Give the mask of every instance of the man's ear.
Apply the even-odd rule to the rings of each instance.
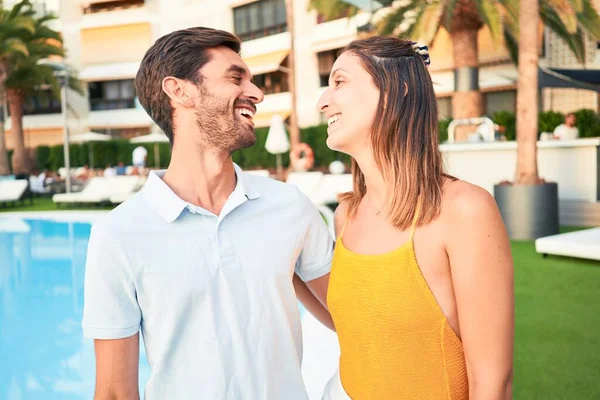
[[[184,106],[189,107],[193,106],[193,100],[186,92],[185,82],[183,80],[170,76],[163,78],[162,85],[162,89],[173,102],[180,104]]]

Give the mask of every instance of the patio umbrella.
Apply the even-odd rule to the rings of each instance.
[[[265,145],[265,149],[270,153],[276,155],[277,165],[277,175],[280,180],[282,176],[282,165],[281,154],[282,154],[290,150],[290,145],[282,117],[278,114],[274,114],[271,120],[271,124],[269,128],[268,134]]]
[[[169,143],[169,140],[164,133],[160,133],[155,131],[150,134],[136,137],[130,140],[131,143],[139,144],[150,143],[154,143],[154,153],[155,165],[158,169],[160,165],[160,159],[158,143]]]
[[[90,142],[89,151],[89,159],[90,169],[93,169],[94,165],[93,158],[93,142],[109,141],[113,138],[109,135],[99,133],[91,131],[73,135],[68,137],[71,143],[79,143],[79,144],[83,143]]]

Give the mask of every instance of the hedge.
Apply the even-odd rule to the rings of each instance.
[[[588,109],[582,109],[575,112],[576,118],[576,123],[579,130],[579,137],[583,138],[592,137],[600,137],[600,114]],[[516,140],[516,113],[507,111],[495,112],[491,117],[495,124],[505,127],[505,135],[507,140]],[[539,112],[538,119],[538,134],[542,132],[553,132],[556,127],[564,122],[565,114],[553,111]],[[451,119],[440,121],[440,143],[444,142],[447,138],[447,127]]]
[[[132,165],[132,153],[137,144],[131,144],[128,140],[119,139],[106,142],[75,144],[70,144],[70,163],[72,167],[77,167],[90,164],[89,155],[89,145],[93,146],[94,168],[103,168],[107,165],[116,165],[120,160],[126,165]],[[255,146],[237,151],[233,155],[233,160],[244,169],[263,168],[276,168],[276,156],[269,153],[265,150],[265,144],[269,128],[256,128],[257,141]],[[326,146],[327,128],[325,124],[301,130],[301,140],[309,144],[315,153],[315,168],[327,168],[332,161],[339,159],[349,165],[349,156],[331,150]],[[40,170],[45,168],[56,170],[64,165],[63,145],[41,146],[36,148],[36,165]],[[170,158],[170,145],[166,143],[159,143],[160,162],[162,169],[169,165]],[[142,144],[148,151],[147,165],[154,167],[154,144]],[[284,166],[289,165],[289,154],[285,153],[282,158]]]
[[[101,142],[70,145],[70,159],[72,168],[90,164],[89,155],[89,145],[93,146],[94,164],[95,168],[103,168],[107,165],[116,165],[120,160],[126,165],[132,165],[132,150],[138,146],[124,139],[120,139],[107,142]],[[327,125],[319,125],[301,129],[301,140],[310,145],[314,152],[315,158],[314,168],[319,169],[327,168],[330,163],[335,160],[340,160],[349,165],[349,156],[329,149],[326,144],[327,134]],[[264,148],[269,128],[256,128],[257,141],[255,146],[237,151],[233,155],[233,160],[244,169],[265,168],[276,168],[276,156],[269,153]],[[55,171],[64,164],[63,145],[54,146],[39,146],[36,150],[36,166],[40,169],[48,168]],[[591,110],[583,109],[576,112],[577,124],[579,129],[580,137],[600,137],[600,114]],[[502,111],[491,115],[494,122],[506,128],[505,134],[508,140],[515,140],[516,118],[513,112]],[[553,111],[539,113],[539,132],[552,132],[554,128],[564,121],[564,115]],[[160,167],[165,168],[170,160],[170,145],[166,143],[159,143]],[[440,144],[447,140],[447,128],[452,119],[442,119],[439,125]],[[148,152],[147,165],[154,167],[154,144],[144,144]],[[286,152],[282,158],[284,166],[289,165],[289,156]]]

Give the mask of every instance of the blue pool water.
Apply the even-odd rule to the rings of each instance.
[[[83,308],[83,289],[86,251],[91,225],[86,223],[60,222],[0,218],[0,400],[54,400],[89,399],[93,398],[95,366],[94,362],[93,341],[82,337],[81,321]],[[140,377],[141,389],[149,374],[149,368],[141,348]]]
[[[7,218],[0,217],[0,400],[72,400],[93,399],[95,368],[93,340],[82,338],[81,322],[83,309],[83,292],[86,254],[91,225],[86,223]],[[140,387],[141,393],[150,373],[142,345],[140,351]]]

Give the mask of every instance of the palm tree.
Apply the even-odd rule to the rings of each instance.
[[[12,131],[14,138],[14,153],[12,159],[13,173],[28,173],[31,169],[31,162],[26,152],[22,120],[23,116],[23,106],[27,97],[35,93],[39,88],[44,86],[52,88],[53,95],[59,97],[59,86],[51,66],[38,64],[39,60],[55,56],[64,57],[64,52],[61,35],[47,26],[48,22],[55,20],[56,16],[50,14],[42,17],[34,17],[35,25],[35,31],[22,36],[22,40],[28,48],[28,57],[17,53],[10,59],[12,69],[5,82],[12,124]]]
[[[27,11],[31,9],[31,5],[28,0],[24,0],[18,3],[10,10],[3,9],[3,2],[0,0],[0,106],[5,105],[5,82],[10,71],[10,66],[7,61],[15,54],[28,55],[28,48],[22,40],[22,36],[34,32],[34,23]],[[4,127],[4,120],[3,115],[0,118],[0,175],[6,175],[10,173],[10,167],[8,159]]]
[[[288,30],[290,33],[290,52],[288,56],[288,69],[287,76],[289,89],[291,96],[290,131],[290,136],[292,147],[297,146],[300,141],[300,134],[297,119],[297,100],[295,78],[295,33],[294,21],[293,0],[286,0],[286,18]]]
[[[518,145],[516,179],[515,184],[536,184],[540,183],[537,166],[537,139],[538,117],[538,44],[539,4],[538,0],[531,0],[525,1],[521,0],[519,16],[519,50],[517,104],[517,139]]]
[[[384,6],[390,6],[389,11],[376,25],[376,31],[381,34],[393,34],[403,37],[416,38],[431,45],[442,27],[449,33],[452,41],[455,73],[457,84],[453,98],[453,119],[476,117],[484,115],[484,101],[477,82],[478,54],[478,33],[484,26],[488,27],[494,40],[498,43],[503,39],[513,61],[517,62],[519,37],[519,0],[408,0],[401,2],[390,0],[377,0]],[[565,41],[581,63],[585,61],[584,31],[597,40],[600,39],[600,17],[592,4],[592,0],[539,0],[538,15],[542,22]],[[357,8],[349,4],[352,0],[310,0],[310,6],[326,16],[335,16],[344,10],[350,14],[358,12]]]

